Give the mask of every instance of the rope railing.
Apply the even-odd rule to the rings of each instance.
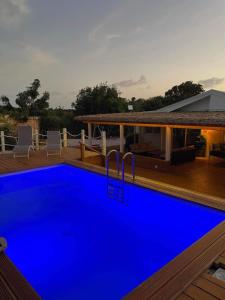
[[[85,144],[86,148],[91,150],[99,154],[100,154],[99,150],[103,151],[102,142],[101,144],[102,139],[102,135],[100,136],[95,137],[91,137],[93,144],[89,145],[90,144],[86,142],[90,139],[90,135],[86,135],[84,130],[83,129],[83,133],[74,134],[70,132],[69,132],[65,127],[61,133],[60,131],[61,140],[63,144],[64,147],[75,147],[79,146],[79,142],[83,139],[87,144]],[[15,147],[15,146],[18,142],[18,136],[7,134],[6,135],[4,131],[0,131],[0,152],[4,152],[8,150],[12,151],[11,150],[11,147]],[[43,147],[46,143],[47,139],[47,134],[39,133],[36,129],[35,131],[32,135],[33,145],[36,150],[38,150]],[[94,145],[97,146],[98,150],[94,149]]]
[[[101,139],[103,137],[101,136],[96,136],[98,137],[93,137],[93,139]]]
[[[9,146],[14,147],[15,145],[16,144],[11,144],[5,143],[5,146]]]
[[[77,134],[73,134],[67,131],[67,135],[68,135],[72,137],[81,137],[81,133]]]
[[[11,138],[13,138],[17,140],[19,138],[15,136],[4,135],[4,137]]]

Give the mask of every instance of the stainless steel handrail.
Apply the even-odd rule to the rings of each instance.
[[[124,182],[125,178],[125,159],[129,156],[131,156],[132,173],[133,181],[134,183],[135,179],[135,156],[132,152],[128,152],[124,154],[122,158],[122,179]]]
[[[107,178],[109,175],[109,159],[112,153],[115,153],[116,157],[116,166],[117,174],[119,177],[120,165],[119,167],[120,154],[118,150],[114,149],[110,151],[109,151],[106,156],[106,168]]]

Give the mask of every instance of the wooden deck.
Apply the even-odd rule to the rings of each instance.
[[[225,299],[225,283],[213,277],[209,272],[209,268],[212,264],[225,266],[225,221],[215,228],[208,234],[182,253],[158,272],[137,288],[124,299],[130,300],[142,300],[146,299],[159,300],[206,300]],[[178,194],[190,189],[190,199],[196,201],[196,193],[207,192],[209,197],[203,195],[200,202],[206,205],[210,205],[225,210],[225,186],[224,182],[225,172],[225,167],[222,162],[216,161],[212,161],[208,163],[202,160],[190,164],[174,167],[174,171],[169,174],[165,172],[160,172],[137,168],[137,183],[144,186],[159,189],[167,188],[170,193],[170,188],[176,190]],[[80,155],[79,149],[69,149],[63,149],[62,157],[52,156],[47,159],[44,151],[34,152],[29,161],[25,158],[17,158],[15,161],[10,154],[0,155],[0,173],[5,173],[29,169],[66,162],[91,169],[96,172],[105,172],[104,168],[83,163],[79,161]],[[18,272],[13,265],[4,254],[0,253],[0,299],[22,299],[33,300],[40,299],[30,286]],[[220,197],[219,201],[216,205],[216,197]],[[94,154],[89,153],[90,157]]]
[[[0,299],[3,300],[39,300],[41,299],[31,286],[16,268],[14,265],[4,253],[0,253]]]
[[[69,149],[63,149],[62,153],[62,157],[59,157],[59,155],[46,157],[46,152],[44,151],[38,151],[31,153],[30,159],[24,158],[18,158],[14,159],[11,153],[4,154],[0,154],[0,173],[4,173],[13,172],[29,169],[52,165],[65,162],[65,157],[66,157],[72,160],[80,158],[79,157],[79,150],[77,149],[73,149],[67,148]]]
[[[221,263],[222,266],[225,260],[224,256],[225,244],[225,221],[224,221],[193,245],[183,252],[158,272],[143,283],[132,292],[124,299],[129,300],[143,300],[147,299],[156,300],[170,300],[174,299],[181,300],[215,300],[225,300],[225,282],[215,278],[208,272],[213,263]]]

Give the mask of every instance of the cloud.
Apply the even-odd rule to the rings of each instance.
[[[123,88],[126,87],[138,86],[142,85],[147,84],[147,80],[145,76],[143,75],[141,75],[139,79],[135,81],[131,79],[121,81],[113,84],[115,85],[115,86]]]
[[[103,28],[105,24],[103,23],[98,24],[93,30],[92,29],[88,36],[88,40],[91,42],[97,41],[96,40],[97,36],[99,32]]]
[[[118,34],[109,34],[106,36],[106,40],[109,41],[113,40],[114,39],[119,38],[122,36]]]
[[[223,78],[211,77],[213,78],[209,78],[204,80],[200,80],[199,83],[199,84],[203,85],[206,88],[211,88],[224,82],[225,80],[225,78]]]
[[[43,51],[42,49],[31,46],[27,46],[26,49],[30,58],[32,62],[33,63],[47,66],[50,65],[54,64],[58,62],[58,59],[55,57],[50,53],[46,51]]]
[[[113,43],[114,40],[119,38],[122,36],[118,34],[109,34],[105,36],[104,39],[100,45],[96,50],[92,50],[91,54],[86,56],[90,59],[95,59],[100,57],[106,53],[107,53]]]
[[[143,27],[139,26],[137,26],[133,31],[132,33],[135,34],[137,34],[143,31],[144,30]]]
[[[17,24],[23,17],[24,16],[30,13],[30,10],[27,3],[27,0],[0,0],[0,23],[6,25],[10,25]]]

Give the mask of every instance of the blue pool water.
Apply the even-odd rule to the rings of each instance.
[[[225,219],[225,213],[153,191],[129,184],[125,185],[124,193],[126,201],[126,205],[108,198],[106,191],[106,177],[101,175],[67,165],[58,165],[53,167],[0,176],[0,236],[5,236],[8,242],[7,254],[37,291],[43,299],[50,300],[98,299],[111,300],[120,299],[144,280],[150,276],[219,223]]]

